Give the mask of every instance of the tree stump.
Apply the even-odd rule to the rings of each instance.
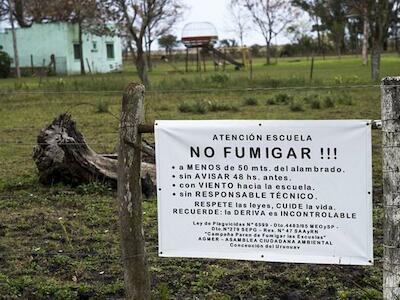
[[[33,150],[33,157],[39,172],[39,181],[43,184],[48,185],[60,182],[74,185],[96,181],[102,182],[108,184],[114,188],[117,188],[117,166],[118,162],[116,154],[99,154],[90,148],[83,135],[76,129],[76,122],[72,119],[70,114],[64,113],[53,120],[53,122],[41,131],[37,138],[37,144]],[[146,197],[153,195],[155,191],[156,181],[154,159],[154,148],[150,145],[146,143],[142,147],[144,161],[141,165],[141,171],[142,191]]]

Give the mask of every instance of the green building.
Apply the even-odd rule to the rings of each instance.
[[[20,67],[25,68],[40,67],[50,65],[52,55],[55,60],[55,70],[57,74],[80,74],[80,56],[79,33],[78,24],[62,23],[45,23],[43,24],[34,24],[28,28],[17,28],[16,33],[20,64]],[[89,33],[84,33],[82,38],[83,42],[82,48],[85,65],[85,70],[94,73],[105,73],[118,71],[122,69],[122,56],[121,39],[116,36],[109,36],[105,35],[101,36]],[[6,29],[4,33],[0,33],[0,50],[7,52],[12,57],[14,57],[12,35],[11,29]]]

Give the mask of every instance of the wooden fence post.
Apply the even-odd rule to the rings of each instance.
[[[122,100],[119,134],[118,169],[118,199],[120,226],[122,257],[124,268],[124,275],[126,299],[150,299],[150,283],[144,239],[142,218],[143,214],[142,209],[142,199],[140,171],[141,163],[141,136],[138,130],[139,126],[144,120],[144,95],[145,89],[143,85],[139,84],[129,84],[124,93]]]
[[[400,299],[400,77],[387,77],[382,80],[381,89],[382,94],[381,103],[382,133],[383,143],[383,198],[385,210],[384,239],[383,280],[383,296],[385,300]]]

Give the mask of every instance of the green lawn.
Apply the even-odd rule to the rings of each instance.
[[[31,78],[0,80],[0,299],[118,299],[123,297],[123,277],[120,254],[115,192],[99,184],[92,184],[75,187],[60,185],[45,187],[38,183],[36,168],[31,158],[36,137],[41,129],[60,113],[70,112],[91,146],[98,152],[115,152],[116,147],[121,91],[129,81],[135,81],[137,77],[131,65],[127,64],[124,72],[118,74],[63,77]],[[184,69],[184,64],[158,64],[150,75],[152,85],[146,96],[146,123],[159,119],[380,119],[380,89],[369,78],[369,68],[361,66],[360,58],[344,57],[316,61],[313,82],[309,82],[310,61],[304,58],[280,60],[277,65],[265,66],[263,58],[255,61],[252,82],[248,70],[234,71],[231,66],[224,72],[214,72],[211,64],[207,65],[208,72],[186,74],[178,71]],[[374,215],[375,265],[371,267],[328,266],[197,259],[170,259],[157,257],[157,238],[156,199],[145,200],[145,231],[154,299],[291,299],[297,295],[301,299],[381,299],[382,271],[382,204],[380,132],[373,132]],[[396,75],[400,67],[400,56],[385,55],[382,64],[382,75]],[[109,113],[98,113],[101,107],[108,108]],[[250,87],[264,88],[260,90],[245,91]],[[154,138],[149,134],[146,139],[150,141]]]

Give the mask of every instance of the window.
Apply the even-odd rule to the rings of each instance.
[[[81,48],[79,43],[74,43],[73,47],[74,49],[74,59],[78,60],[81,59]]]
[[[107,54],[107,58],[110,59],[114,59],[114,44],[112,43],[107,43],[106,46]]]
[[[98,52],[97,43],[96,41],[92,41],[92,47],[91,52],[93,53],[94,52]]]

